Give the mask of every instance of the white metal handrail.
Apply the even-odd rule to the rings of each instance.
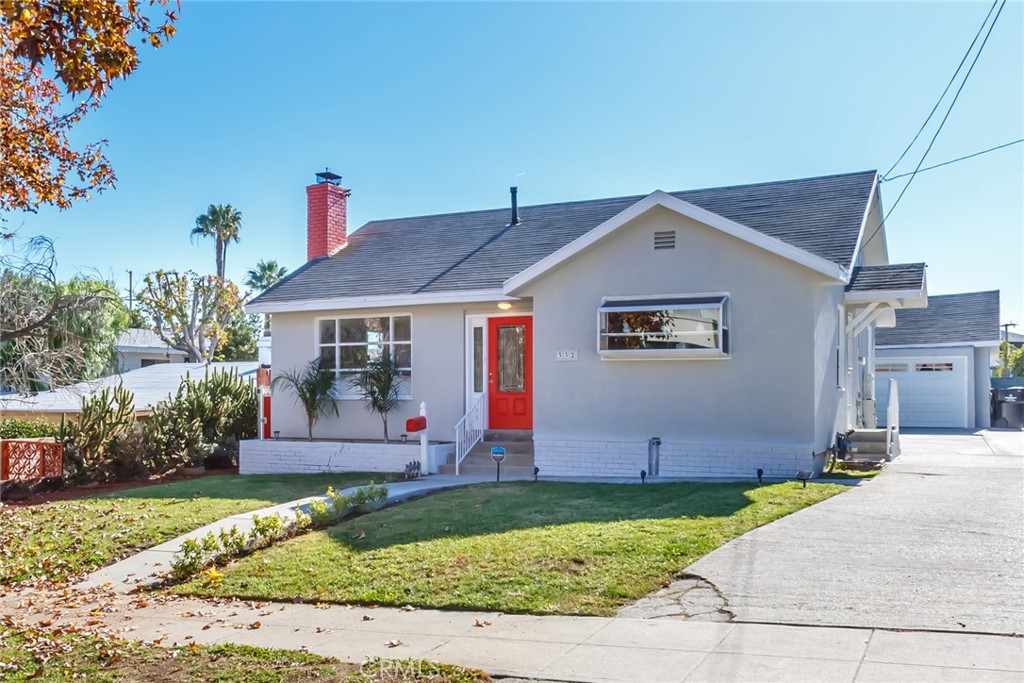
[[[897,382],[895,379],[889,379],[889,391],[886,420],[886,452],[889,460],[894,458],[900,454],[899,433],[899,419],[900,409]]]
[[[473,402],[465,415],[460,419],[455,428],[456,451],[455,460],[455,475],[459,474],[461,463],[473,447],[483,439],[485,423],[486,393],[483,393]]]

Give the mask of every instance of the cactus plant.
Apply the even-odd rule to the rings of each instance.
[[[89,398],[83,398],[81,410],[76,421],[68,421],[63,415],[59,432],[64,443],[66,458],[72,466],[72,472],[78,476],[94,475],[108,458],[110,450],[119,438],[129,434],[134,430],[136,423],[133,393],[119,385],[106,388]]]

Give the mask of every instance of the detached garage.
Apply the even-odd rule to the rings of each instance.
[[[900,400],[900,426],[930,428],[987,428],[989,424],[989,398],[991,367],[998,359],[999,337],[999,291],[989,291],[928,297],[928,307],[924,309],[900,309],[895,311],[896,325],[892,328],[876,330],[875,379],[877,411],[880,421],[884,422],[888,403],[889,379],[896,379]]]

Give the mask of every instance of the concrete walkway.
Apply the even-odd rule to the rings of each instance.
[[[903,454],[871,482],[741,536],[692,564],[687,571],[708,581],[736,621],[940,630],[963,632],[1024,633],[1024,435],[1017,431],[905,433],[902,437]],[[714,619],[716,603],[709,597],[697,603]]]
[[[864,681],[984,681],[1016,683],[1024,679],[1024,639],[999,636],[613,618],[511,615],[492,613],[261,603],[226,600],[215,601],[147,595],[134,597],[92,591],[79,600],[72,596],[52,607],[11,594],[0,598],[0,610],[33,625],[48,620],[54,629],[71,625],[171,647],[176,645],[230,643],[277,648],[300,649],[358,664],[367,657],[422,658],[483,669],[493,675],[539,680],[615,683],[782,681],[817,683]]]

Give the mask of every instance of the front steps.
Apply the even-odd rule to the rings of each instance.
[[[501,477],[534,476],[534,457],[533,432],[526,430],[486,430],[482,441],[476,444],[460,465],[459,474],[496,476],[496,465],[490,455],[492,447],[501,446],[506,449],[506,456],[501,465]],[[439,474],[455,474],[454,454],[447,463],[439,466]]]
[[[856,429],[848,435],[851,442],[848,460],[861,461],[888,461],[892,459],[886,448],[887,428],[877,429]]]

